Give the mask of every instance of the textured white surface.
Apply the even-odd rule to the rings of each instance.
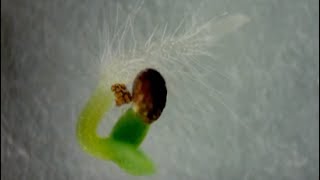
[[[111,37],[120,25],[116,23],[116,16],[121,23],[136,9],[136,1],[45,1],[41,0],[30,2],[24,1],[2,0],[1,7],[1,179],[85,179],[155,179],[159,180],[170,179],[226,180],[233,179],[315,179],[319,177],[319,65],[318,61],[319,55],[319,2],[315,0],[270,0],[266,1],[240,0],[210,1],[201,3],[189,1],[147,1],[142,4],[134,21],[135,40],[141,44],[157,25],[162,29],[167,25],[167,33],[172,33],[185,15],[188,27],[206,22],[211,18],[227,12],[231,14],[246,14],[250,19],[250,23],[224,37],[205,50],[214,56],[214,60],[206,57],[197,57],[191,66],[177,70],[177,66],[168,65],[166,76],[170,92],[165,110],[159,121],[154,124],[143,146],[144,150],[153,158],[158,168],[158,173],[151,177],[133,177],[124,173],[111,163],[93,158],[82,151],[75,138],[75,125],[77,116],[97,82],[101,65],[100,58],[105,46],[108,28]],[[104,135],[116,120],[117,110],[106,118],[99,130]],[[134,41],[126,40],[121,45],[132,45]],[[214,28],[213,35],[218,35],[221,30]]]

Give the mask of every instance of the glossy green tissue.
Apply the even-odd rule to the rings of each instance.
[[[77,140],[83,149],[90,154],[98,158],[111,161],[118,165],[124,171],[133,175],[149,175],[155,173],[155,168],[151,159],[146,156],[143,151],[139,149],[139,147],[147,133],[150,125],[145,123],[144,122],[141,117],[130,108],[121,116],[113,128],[109,136],[110,137],[99,137],[96,132],[99,124],[106,112],[110,110],[113,100],[113,95],[111,91],[107,90],[102,86],[99,86],[94,92],[80,114],[77,125]]]

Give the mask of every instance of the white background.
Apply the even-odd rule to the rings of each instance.
[[[204,21],[226,12],[231,14],[238,13],[247,15],[251,21],[240,29],[226,36],[206,51],[215,55],[214,61],[199,57],[199,64],[217,69],[202,79],[212,90],[202,88],[196,81],[188,80],[176,84],[175,92],[169,92],[167,105],[162,116],[152,127],[142,147],[156,163],[159,172],[150,177],[135,177],[125,174],[112,163],[93,158],[82,151],[75,138],[75,125],[78,115],[98,80],[99,59],[105,38],[98,32],[114,28],[117,9],[119,21],[123,21],[135,7],[135,1],[62,0],[58,1],[42,0],[29,1],[17,0],[1,0],[1,180],[24,179],[44,179],[48,180],[69,179],[103,179],[122,180],[127,179],[190,180],[273,179],[319,179],[319,100],[319,62],[319,0],[215,0],[206,2],[177,0],[147,1],[142,5],[134,25],[138,43],[158,24],[163,27],[167,22],[169,30],[176,28],[184,14],[197,14],[197,21]],[[116,119],[106,119],[99,131],[103,132],[108,130]],[[176,77],[172,74],[166,78],[169,84]],[[181,94],[183,98],[175,98],[174,93]],[[216,98],[207,98],[215,92],[220,92],[214,94]],[[177,75],[183,74],[177,70]]]

